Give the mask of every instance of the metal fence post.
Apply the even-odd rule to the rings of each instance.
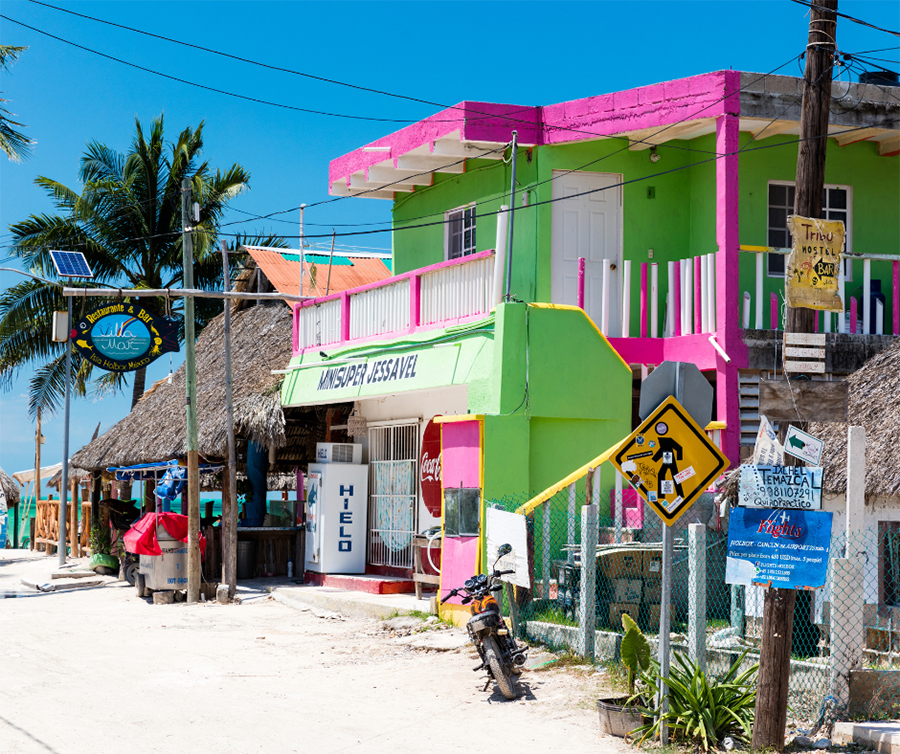
[[[745,585],[731,585],[730,620],[731,627],[736,630],[737,634],[742,637],[745,635]]]
[[[573,483],[568,486],[568,500],[567,553],[567,562],[570,564],[574,563],[574,556],[575,554],[574,547],[576,540],[577,498],[576,485]]]
[[[550,599],[550,548],[551,536],[550,521],[551,515],[550,508],[552,498],[543,503],[542,514],[542,566],[543,588],[543,599],[549,603]]]
[[[832,560],[833,575],[830,620],[831,650],[831,694],[837,701],[837,709],[845,713],[850,703],[850,672],[861,667],[865,634],[863,622],[863,608],[864,596],[861,587],[863,579],[863,562],[856,558],[841,558]]]
[[[596,558],[598,538],[599,508],[595,505],[584,505],[581,510],[581,575],[578,617],[579,623],[578,654],[593,662],[595,651],[596,609],[595,603],[596,593]]]
[[[689,610],[688,643],[689,656],[704,673],[707,666],[706,640],[707,606],[706,531],[706,526],[701,523],[689,524]]]

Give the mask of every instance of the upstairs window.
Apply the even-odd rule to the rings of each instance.
[[[458,208],[445,213],[445,254],[447,261],[475,253],[476,249],[476,215],[475,204],[469,206]]]
[[[795,184],[791,182],[770,182],[768,186],[768,206],[767,245],[776,248],[789,248],[791,244],[791,237],[787,227],[787,217],[793,214],[795,195]],[[844,221],[846,233],[846,251],[851,251],[852,227],[851,209],[852,195],[852,188],[848,186],[827,185],[823,191],[823,214],[825,219]],[[776,254],[768,254],[768,275],[774,277],[783,277],[786,259],[784,255]],[[852,280],[852,265],[844,259],[844,270],[847,281]]]

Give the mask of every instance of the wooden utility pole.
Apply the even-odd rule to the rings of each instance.
[[[800,136],[796,178],[794,215],[821,219],[833,64],[836,48],[836,20],[837,0],[817,0],[817,4],[811,8],[801,111]],[[768,588],[765,596],[755,714],[751,745],[754,750],[771,749],[783,751],[786,725],[794,612],[796,590]],[[811,333],[815,331],[815,310],[788,306],[785,333]],[[780,429],[783,442],[789,423],[782,422]],[[800,463],[785,456],[785,464]]]
[[[199,503],[198,442],[196,395],[195,332],[194,297],[186,296],[184,303],[186,398],[186,429],[188,476],[187,485],[188,507],[188,578],[187,603],[199,602],[200,578],[199,530],[200,526]],[[183,288],[193,289],[193,250],[192,237],[194,217],[191,180],[185,176],[182,182],[183,267]]]

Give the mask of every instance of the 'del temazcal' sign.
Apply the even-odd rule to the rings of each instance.
[[[788,227],[792,235],[792,251],[787,260],[785,280],[787,306],[839,312],[844,311],[839,292],[839,280],[841,260],[845,242],[845,230],[843,222],[795,216],[788,217]]]
[[[114,372],[128,372],[147,366],[164,353],[178,351],[178,323],[157,316],[135,303],[118,302],[100,306],[87,313],[76,323],[71,332],[71,338],[75,347],[83,357],[99,368]]]

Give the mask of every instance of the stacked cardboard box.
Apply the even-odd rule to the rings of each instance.
[[[615,552],[602,557],[602,571],[612,588],[613,601],[609,605],[609,625],[614,628],[621,628],[621,617],[624,612],[637,621],[639,616],[642,591],[642,582],[643,560],[641,550]]]
[[[643,555],[642,571],[643,581],[643,601],[646,626],[649,631],[654,631],[658,629],[660,616],[661,588],[661,566],[662,552],[655,550],[644,550]]]

